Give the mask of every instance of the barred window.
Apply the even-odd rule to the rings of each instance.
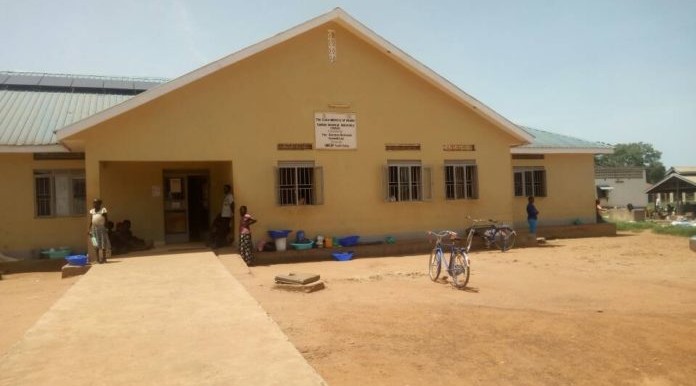
[[[86,192],[84,171],[80,170],[53,170],[51,171],[34,171],[34,178],[35,214],[38,217],[60,217],[84,215],[86,212]]]
[[[514,195],[520,197],[532,196],[539,197],[543,197],[547,195],[546,178],[546,174],[544,169],[539,167],[533,167],[529,168],[514,168]]]
[[[282,206],[303,205],[316,205],[323,204],[323,178],[322,167],[314,166],[313,162],[281,162],[276,170],[277,186],[276,190],[278,204]]]
[[[477,166],[471,161],[447,161],[445,164],[445,189],[446,199],[450,200],[461,199],[478,199]]]
[[[421,201],[430,199],[430,169],[421,166],[420,161],[393,161],[388,163],[385,171],[386,179],[386,199],[391,202],[402,201]]]

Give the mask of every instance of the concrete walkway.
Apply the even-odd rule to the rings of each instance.
[[[228,272],[212,252],[197,252],[122,259],[103,265],[96,265],[83,277],[50,309],[0,361],[0,385],[321,385],[325,382],[306,361],[251,295]]]

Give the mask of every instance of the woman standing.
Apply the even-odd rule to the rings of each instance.
[[[247,212],[247,206],[240,206],[240,254],[248,266],[253,266],[253,257],[252,253],[253,249],[250,226],[258,221]]]
[[[102,206],[102,201],[98,198],[93,199],[93,209],[89,211],[90,219],[88,233],[91,239],[92,244],[96,251],[98,264],[106,263],[107,257],[111,251],[111,246],[106,225],[108,220],[106,208]]]
[[[535,206],[534,203],[535,200],[533,196],[528,196],[528,204],[526,208],[527,214],[527,218],[529,226],[529,233],[535,235],[536,235],[537,225],[537,221],[539,212]]]

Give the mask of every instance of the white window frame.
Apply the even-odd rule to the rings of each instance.
[[[547,179],[545,167],[515,167],[513,170],[513,192],[515,197],[527,197],[531,196],[536,197],[543,197],[547,196]]]
[[[58,170],[35,170],[33,174],[34,188],[34,215],[38,218],[45,218],[68,217],[82,216],[86,214],[86,182],[84,170]]]
[[[383,173],[384,183],[385,200],[391,202],[403,202],[426,201],[431,200],[431,168],[423,166],[420,161],[388,161]]]
[[[475,199],[479,199],[478,190],[478,172],[476,163],[472,160],[450,160],[445,162],[444,167],[444,180],[445,196],[446,200]]]
[[[276,203],[280,206],[290,206],[319,205],[323,204],[323,167],[315,165],[314,161],[280,161],[275,169],[276,185],[275,189],[276,193]]]

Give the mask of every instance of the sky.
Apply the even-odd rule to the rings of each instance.
[[[582,1],[536,0],[445,1],[381,0],[330,1],[324,0],[244,0],[81,0],[0,0],[0,71],[28,71],[54,73],[175,78],[327,12],[338,6],[388,41],[514,123],[607,144],[646,142],[662,153],[662,161],[666,167],[696,164],[696,0],[588,0]]]

